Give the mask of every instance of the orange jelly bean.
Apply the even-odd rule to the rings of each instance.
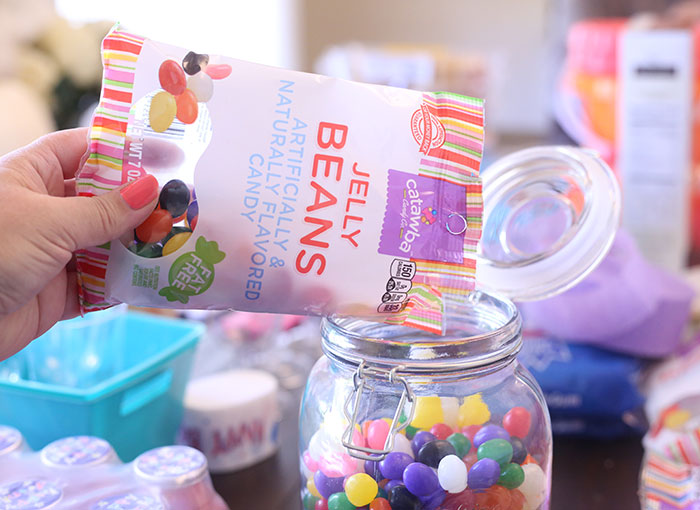
[[[487,510],[509,510],[512,502],[512,497],[509,490],[501,486],[495,485],[483,492],[476,493],[476,508]]]
[[[510,490],[511,500],[510,506],[508,510],[523,510],[525,503],[525,497],[522,492],[517,489]]]
[[[148,243],[154,243],[164,238],[171,230],[173,226],[173,219],[171,215],[168,211],[160,209],[156,209],[144,222],[135,229],[136,235],[139,240]]]
[[[391,506],[388,500],[384,498],[376,498],[370,503],[369,508],[371,510],[391,510]]]
[[[176,97],[177,114],[176,115],[179,120],[186,124],[191,124],[196,121],[198,114],[198,106],[197,99],[193,91],[186,89],[183,93]]]

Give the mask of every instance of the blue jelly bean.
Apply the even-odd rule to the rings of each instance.
[[[468,474],[468,485],[470,489],[475,490],[486,489],[494,485],[499,480],[501,469],[499,463],[493,459],[487,458],[479,460],[470,467]]]
[[[435,492],[440,489],[439,480],[435,471],[425,464],[418,462],[413,462],[404,469],[403,476],[403,482],[407,489],[413,494],[417,496],[427,496]]]
[[[318,492],[322,495],[324,499],[328,499],[333,493],[343,492],[343,485],[344,477],[328,477],[319,469],[314,475],[314,483]]]
[[[484,426],[474,435],[473,444],[477,448],[482,444],[487,441],[494,439],[504,439],[509,441],[511,439],[509,433],[503,428],[499,426],[490,424]]]
[[[388,454],[386,458],[379,463],[380,470],[383,477],[392,480],[401,480],[405,469],[408,465],[414,462],[414,459],[408,454],[401,452],[393,452]]]
[[[435,510],[442,504],[446,497],[446,493],[443,489],[439,489],[439,490],[427,496],[419,497],[423,506],[422,505],[422,510]]]
[[[427,443],[433,441],[437,439],[433,434],[427,431],[418,431],[414,436],[411,442],[411,445],[414,456],[417,456],[422,446]]]
[[[192,225],[199,213],[198,203],[196,200],[189,204],[187,211],[187,217],[186,215],[188,225]],[[194,226],[191,227],[194,228]]]

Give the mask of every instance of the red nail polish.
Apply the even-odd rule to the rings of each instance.
[[[147,205],[156,198],[158,191],[158,183],[156,179],[153,175],[147,175],[131,182],[119,191],[125,201],[132,209],[137,210]]]

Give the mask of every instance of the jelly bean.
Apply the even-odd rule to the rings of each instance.
[[[343,490],[343,485],[344,477],[327,477],[321,470],[317,470],[314,475],[313,480],[316,488],[318,492],[323,498],[328,499],[332,494],[344,491]]]
[[[483,492],[479,492],[475,494],[475,498],[476,508],[492,510],[509,510],[511,503],[511,496],[509,491],[503,487],[499,486],[494,486]]]
[[[468,471],[468,487],[473,490],[486,489],[494,485],[499,479],[501,470],[500,465],[494,460],[489,458],[485,458],[477,461]]]
[[[466,456],[462,459],[466,467],[469,469],[479,460],[476,452],[471,452]]]
[[[482,427],[475,435],[473,441],[474,446],[478,448],[482,444],[487,441],[494,439],[499,439],[510,440],[510,435],[503,428],[496,425],[489,424]]]
[[[462,458],[468,454],[471,448],[471,443],[469,439],[464,435],[460,433],[454,433],[449,436],[446,439],[455,449],[458,456]]]
[[[171,125],[175,118],[177,109],[175,97],[168,92],[162,91],[154,95],[151,101],[149,112],[149,121],[151,129],[156,132],[165,132]]]
[[[474,492],[467,488],[466,490],[458,494],[447,494],[445,499],[441,507],[442,510],[471,510],[475,508],[475,497]]]
[[[363,472],[349,476],[345,485],[345,492],[349,501],[357,507],[368,505],[377,496],[378,488],[377,482],[371,477]]]
[[[150,214],[143,223],[136,228],[135,232],[138,239],[146,243],[154,243],[164,238],[171,231],[173,224],[173,218],[169,212],[161,209],[157,209]]]
[[[504,439],[497,438],[489,440],[480,445],[477,451],[477,455],[479,459],[490,458],[498,462],[502,467],[511,462],[513,453],[513,449],[511,443]]]
[[[370,503],[369,508],[371,510],[392,510],[389,501],[384,497],[378,497]]]
[[[455,397],[441,397],[441,402],[443,413],[444,423],[454,429],[457,429],[459,420],[459,406],[460,408],[459,400]]]
[[[191,230],[195,230],[196,226],[199,212],[198,203],[195,199],[189,206],[186,215],[186,223]]]
[[[367,442],[370,448],[381,450],[383,449],[391,427],[383,420],[374,420],[369,426],[367,432]]]
[[[432,468],[437,468],[442,458],[448,455],[455,455],[457,450],[448,442],[444,440],[436,440],[427,443],[422,446],[416,458],[420,462]]]
[[[318,464],[311,456],[308,450],[306,450],[303,454],[302,458],[305,464],[310,471],[314,472],[318,470]]]
[[[166,256],[177,251],[184,245],[191,236],[191,232],[185,232],[176,234],[169,239],[164,245],[162,251],[163,256]]]
[[[519,490],[515,489],[511,491],[511,502],[510,506],[508,510],[523,510],[525,503],[525,498],[523,494]]]
[[[430,432],[438,439],[444,440],[451,435],[454,431],[452,428],[443,423],[437,423],[431,427]]]
[[[403,473],[406,467],[410,464],[414,462],[413,458],[408,454],[400,452],[392,452],[386,456],[386,458],[379,463],[381,474],[386,478],[392,480],[398,480],[402,479]]]
[[[422,505],[420,499],[409,491],[404,485],[399,484],[391,489],[389,493],[389,500],[392,510],[420,510]]]
[[[315,497],[311,494],[307,492],[306,492],[303,497],[302,502],[303,500],[303,505],[305,510],[314,510],[315,504],[318,500],[319,499]]]
[[[394,439],[394,445],[393,452],[405,453],[410,456],[414,458],[411,442],[407,437],[401,434],[397,434]]]
[[[531,424],[531,416],[529,411],[522,407],[514,407],[505,414],[502,421],[503,427],[511,436],[515,436],[521,438],[525,438],[529,432]]]
[[[182,94],[176,96],[176,106],[177,110],[176,117],[185,124],[192,124],[196,121],[198,114],[198,104],[196,96],[190,89],[186,89]]]
[[[186,77],[181,66],[175,60],[165,60],[160,66],[158,74],[161,87],[166,91],[175,96],[182,94],[184,92],[186,85]]]
[[[187,88],[193,92],[196,97],[198,102],[208,102],[213,95],[213,81],[207,74],[200,72],[193,76],[190,76],[187,80]]]
[[[458,422],[460,427],[464,427],[472,425],[481,425],[487,422],[490,418],[491,414],[489,408],[483,400],[481,394],[478,393],[465,398],[463,404],[460,406],[459,411]]]
[[[429,442],[433,441],[437,439],[433,434],[427,431],[419,431],[412,440],[411,444],[414,457],[417,455],[421,447],[425,444]]]
[[[529,454],[528,454],[525,459],[521,464],[521,465],[532,464],[537,464],[537,463],[533,457]]]
[[[205,54],[198,54],[194,52],[190,51],[185,56],[182,62],[182,66],[185,72],[189,75],[194,75],[201,71],[202,69],[206,67],[209,61],[209,56]]]
[[[322,500],[318,500],[315,504],[314,510],[328,510],[328,504],[327,500],[323,499]]]
[[[328,500],[328,506],[329,510],[355,510],[356,507],[348,500],[347,496],[344,492],[340,492],[332,495]]]
[[[402,480],[391,480],[386,483],[386,484],[384,488],[387,493],[390,493],[393,488],[400,485],[404,485],[403,484]]]
[[[403,473],[403,481],[406,488],[413,494],[417,496],[426,496],[431,494],[440,489],[439,480],[435,471],[428,466],[420,462],[413,462],[406,467]]]
[[[204,70],[205,73],[215,80],[223,79],[227,77],[231,74],[232,70],[231,66],[227,64],[217,64],[215,65],[208,65]]]
[[[163,247],[161,245],[154,243],[149,243],[137,242],[128,247],[129,251],[130,251],[142,257],[149,258],[157,258],[162,256]]]
[[[525,498],[524,510],[535,510],[544,502],[546,494],[546,478],[542,469],[536,464],[527,464],[522,467],[524,474],[524,480],[518,489]]]
[[[482,428],[481,425],[470,425],[472,426],[463,427],[462,429],[462,433],[469,439],[473,442],[473,439],[477,432]]]
[[[314,478],[309,478],[311,479],[307,480],[307,486],[306,484],[307,489],[314,497],[318,498],[322,498],[321,494],[318,491],[315,485]]]
[[[408,439],[412,440],[416,434],[420,429],[411,425],[408,425],[405,430],[405,434]]]
[[[514,489],[520,486],[524,480],[524,473],[523,469],[519,464],[513,463],[509,463],[501,470],[501,474],[497,483],[509,489]]]
[[[384,488],[380,487],[379,486],[377,494],[377,498],[382,498],[386,499],[388,498],[388,494],[386,490]]]
[[[440,399],[440,397],[434,396],[425,396],[423,397],[418,397],[415,404],[414,418],[411,423],[412,426],[423,429],[428,429],[437,423],[440,423],[444,421],[444,416]]]
[[[513,448],[513,455],[512,462],[519,464],[522,464],[525,460],[528,454],[523,442],[520,438],[516,437],[511,437],[510,441]]]
[[[160,191],[159,200],[160,209],[167,210],[174,218],[180,216],[187,211],[191,196],[189,188],[184,182],[178,179],[174,179],[167,182]]]
[[[440,485],[444,490],[453,493],[459,493],[466,489],[467,485],[467,477],[468,471],[466,466],[462,460],[456,455],[448,455],[441,460],[439,464],[437,473]]]
[[[445,491],[439,488],[437,491],[427,496],[423,496],[419,498],[422,504],[422,510],[435,510],[442,504],[445,499],[446,495]]]
[[[376,481],[382,478],[381,472],[379,466],[379,462],[375,461],[368,460],[364,462],[364,472],[373,477]]]

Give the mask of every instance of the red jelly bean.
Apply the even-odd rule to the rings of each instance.
[[[327,500],[323,499],[316,501],[314,508],[314,510],[328,510],[328,504]]]
[[[510,506],[508,510],[523,510],[525,503],[525,497],[522,492],[517,489],[510,490],[511,497],[511,501]]]
[[[376,498],[370,503],[369,508],[371,510],[391,510],[391,506],[388,500],[384,498]]]
[[[443,423],[437,423],[430,429],[430,433],[436,436],[437,439],[441,440],[445,440],[454,433],[453,429],[447,425]]]
[[[208,75],[215,80],[223,79],[227,77],[231,74],[232,70],[231,66],[227,64],[222,64],[214,65],[210,64],[205,68],[204,72]]]
[[[531,416],[529,411],[522,407],[514,407],[506,413],[503,418],[503,426],[505,429],[511,436],[515,436],[521,438],[525,438],[529,432],[531,424]]]
[[[176,97],[177,114],[176,115],[179,120],[186,124],[191,124],[196,121],[198,114],[198,105],[196,95],[189,89],[185,89],[184,92]]]
[[[186,77],[184,72],[179,63],[173,60],[166,60],[160,66],[158,75],[161,87],[168,92],[176,96],[182,94],[186,88]]]
[[[510,510],[511,502],[511,495],[509,490],[499,485],[495,485],[485,491],[476,494],[476,508],[487,510]]]
[[[455,494],[448,493],[447,496],[440,507],[441,510],[471,510],[475,508],[475,494],[469,489],[465,489],[463,492]]]
[[[137,238],[145,243],[154,243],[164,238],[171,230],[173,226],[173,219],[171,215],[167,210],[157,209],[140,225],[135,230]]]

